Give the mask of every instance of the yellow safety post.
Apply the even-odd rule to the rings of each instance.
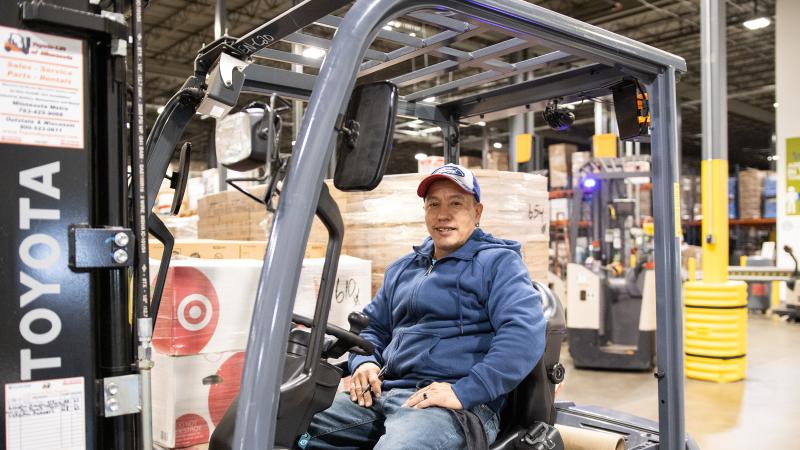
[[[774,280],[771,284],[771,307],[774,309],[780,306],[780,282]]]
[[[701,0],[701,35],[702,113],[703,159],[701,164],[702,198],[702,279],[684,283],[685,329],[685,374],[691,378],[719,382],[730,382],[744,379],[746,372],[747,291],[745,282],[728,280],[729,250],[727,133],[727,99],[725,21],[725,0]]]
[[[516,159],[518,164],[522,164],[530,161],[532,155],[533,141],[533,135],[525,133],[526,134],[519,134],[515,136]]]
[[[728,258],[729,240],[727,212],[728,208],[727,182],[728,165],[726,160],[706,160],[701,162],[703,219],[702,226],[703,245],[701,260],[703,279],[686,282],[684,286],[685,300],[685,373],[691,378],[719,382],[730,382],[744,379],[746,372],[747,289],[745,282],[728,280]]]

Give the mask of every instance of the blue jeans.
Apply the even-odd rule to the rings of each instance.
[[[307,433],[300,437],[297,446],[301,449],[350,449],[373,448],[377,450],[398,450],[402,449],[417,450],[461,450],[466,448],[465,437],[459,424],[449,410],[437,407],[418,409],[401,406],[417,389],[393,389],[383,392],[380,399],[373,398],[373,406],[369,408],[363,407],[351,401],[348,393],[339,393],[330,408],[316,415],[313,419]],[[488,406],[481,405],[470,410],[480,418],[490,444],[496,439],[499,426],[499,418]]]

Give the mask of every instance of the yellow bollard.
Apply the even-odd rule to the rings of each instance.
[[[746,373],[747,291],[746,282],[728,280],[728,254],[729,246],[727,188],[728,165],[726,160],[710,159],[701,162],[703,215],[702,230],[703,241],[702,256],[702,280],[691,279],[684,284],[685,337],[684,344],[686,375],[691,378],[717,382],[731,382],[743,379]],[[740,264],[747,262],[743,257]]]

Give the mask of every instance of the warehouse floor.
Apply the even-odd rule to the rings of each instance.
[[[686,379],[686,429],[703,450],[716,449],[785,449],[800,448],[796,437],[800,426],[800,324],[786,323],[774,318],[751,314],[748,324],[748,371],[746,381],[726,384],[719,384]],[[608,407],[654,420],[658,419],[656,380],[651,373],[575,370],[565,344],[562,353],[562,362],[568,369],[565,384],[558,395],[557,400],[571,400],[578,404],[596,405]]]

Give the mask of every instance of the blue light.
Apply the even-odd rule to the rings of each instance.
[[[588,177],[583,180],[582,184],[584,189],[586,189],[590,190],[595,188],[597,184],[597,183],[596,179],[589,177]]]

